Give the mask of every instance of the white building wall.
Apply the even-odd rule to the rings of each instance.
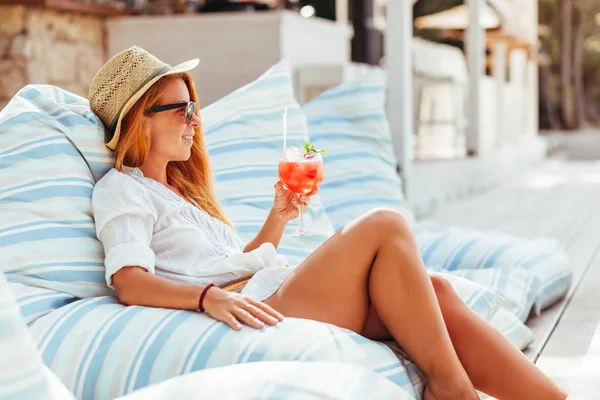
[[[116,18],[107,22],[107,48],[109,57],[135,44],[144,48],[164,61],[173,64],[193,58],[200,58],[200,65],[193,73],[202,105],[207,105],[255,79],[282,58],[287,58],[292,69],[305,65],[344,65],[350,61],[350,40],[352,36],[352,29],[346,25],[316,18],[306,19],[293,12],[283,11],[272,12],[198,14],[192,15],[142,16]]]

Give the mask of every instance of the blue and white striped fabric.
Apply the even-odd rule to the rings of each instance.
[[[423,390],[423,378],[417,368],[408,361],[401,362],[395,353],[383,344],[368,340],[350,331],[314,321],[289,318],[277,326],[258,330],[246,327],[238,332],[204,314],[186,311],[123,306],[113,297],[98,297],[77,301],[36,320],[30,328],[41,351],[44,362],[79,399],[111,399],[167,379],[199,370],[235,364],[263,361],[320,361],[339,362],[362,366],[391,381],[414,397]]]
[[[282,125],[282,116],[286,105],[288,109],[287,130],[287,145],[302,148],[308,139],[305,116],[294,98],[290,69],[286,62],[282,61],[271,68],[256,80],[221,99],[201,111],[206,142],[216,179],[216,188],[217,196],[241,237],[249,241],[260,229],[265,220],[272,205],[274,194],[274,185],[278,178],[278,163],[282,153],[283,140]],[[326,215],[319,195],[312,196],[312,202],[305,216],[305,223],[308,229],[323,235],[330,235],[334,230]],[[287,228],[292,231],[295,227],[292,222]]]
[[[113,164],[110,153],[103,145],[104,131],[98,119],[90,110],[86,100],[56,87],[31,84],[22,89],[0,113],[0,267],[10,281],[55,290],[79,297],[92,297],[110,293],[104,279],[104,255],[102,245],[96,238],[91,209],[91,196],[93,185]]]
[[[519,268],[510,268],[506,269],[492,268],[487,269],[460,269],[447,272],[453,275],[462,277],[488,288],[501,296],[504,300],[502,306],[514,315],[521,321],[526,321],[529,315],[539,290],[539,281],[532,272]],[[444,271],[442,269],[428,266],[429,270]]]
[[[423,378],[417,367],[402,353],[394,354],[387,346],[366,339],[350,331],[314,321],[288,318],[277,327],[258,330],[246,327],[239,333],[203,314],[193,312],[141,307],[124,307],[112,296],[76,301],[38,319],[30,326],[42,352],[44,361],[79,399],[106,399],[124,395],[144,387],[176,376],[203,369],[256,361],[320,361],[341,362],[363,366],[395,383],[413,396],[422,391]],[[493,292],[463,278],[442,273],[450,281],[459,295],[479,316],[491,320],[502,303],[502,298]]]
[[[309,363],[291,362],[262,362],[209,369],[189,374],[137,391],[118,400],[214,399],[225,400],[253,399],[288,400],[348,400],[385,399],[408,400],[414,398],[392,382],[363,367],[329,362],[313,362]]]
[[[500,332],[514,345],[519,349],[524,350],[532,344],[534,340],[534,336],[531,330],[525,325],[510,311],[504,308],[500,308],[489,323]]]
[[[10,282],[9,287],[18,305],[25,320],[28,325],[38,318],[72,302],[77,300],[77,298],[68,294],[42,288],[33,287],[14,282]]]
[[[429,271],[430,275],[440,275],[450,282],[454,290],[461,299],[474,311],[481,317],[490,321],[502,305],[504,299],[494,291],[468,279],[463,278],[454,274],[445,272]]]
[[[560,247],[557,241],[548,239],[538,240],[527,240],[501,233],[493,232],[485,232],[463,228],[439,227],[441,228],[418,228],[415,233],[422,257],[427,266],[432,266],[450,271],[469,269],[474,270],[488,269],[511,270],[521,269],[530,272],[537,281],[537,291],[533,297],[534,312],[539,314],[542,310],[555,302],[565,295],[571,283],[572,273],[566,253]],[[532,288],[523,284],[523,300],[530,296],[526,292]],[[518,314],[522,318],[526,310],[521,310]],[[511,285],[520,285],[512,280]],[[502,291],[500,288],[490,287],[497,290]],[[528,304],[524,301],[520,306]]]
[[[317,148],[326,150],[328,155],[324,157],[325,169],[325,178],[319,189],[327,214],[337,230],[359,216],[376,207],[390,207],[400,212],[413,224],[414,216],[403,196],[401,180],[397,172],[397,160],[393,151],[390,131],[385,112],[385,81],[383,71],[375,67],[356,81],[340,85],[321,94],[303,107],[307,117],[310,138]]]
[[[54,400],[74,398],[59,381],[52,376],[42,361],[40,354],[31,335],[19,311],[19,307],[13,298],[4,274],[0,272],[0,400],[21,400],[25,399]]]

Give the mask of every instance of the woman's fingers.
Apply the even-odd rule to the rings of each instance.
[[[244,295],[237,295],[222,304],[223,308],[215,315],[211,315],[216,319],[225,323],[235,330],[238,331],[242,329],[242,324],[258,329],[264,328],[265,324],[275,325],[284,318],[281,314],[266,304]]]
[[[247,299],[249,303],[265,312],[270,315],[276,318],[277,320],[282,321],[285,317],[280,313],[268,305],[263,302],[261,302],[250,297],[247,298]]]
[[[240,322],[238,320],[233,314],[229,313],[227,313],[225,317],[222,321],[229,325],[231,328],[237,331],[241,330],[242,326]]]
[[[270,325],[276,325],[278,321],[278,319],[273,316],[270,315],[264,311],[253,305],[248,303],[246,306],[246,310],[255,317],[262,321],[262,322],[266,323]]]
[[[260,329],[264,327],[264,322],[254,316],[249,312],[242,308],[237,307],[232,310],[232,314],[240,321],[244,323],[253,328]]]

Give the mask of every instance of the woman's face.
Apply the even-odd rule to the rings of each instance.
[[[170,110],[145,115],[147,132],[150,135],[151,145],[148,157],[157,160],[167,163],[173,161],[184,161],[188,160],[191,154],[191,149],[193,141],[199,139],[194,137],[196,127],[200,126],[200,120],[195,114],[189,123],[186,123],[186,107]],[[163,91],[160,100],[155,106],[188,102],[190,101],[190,97],[188,89],[183,79],[173,79],[168,82]]]

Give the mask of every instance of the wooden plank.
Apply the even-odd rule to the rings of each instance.
[[[541,316],[530,318],[527,323],[534,333],[535,343],[524,353],[533,360],[543,359],[546,351],[550,351],[555,345],[552,339],[557,332],[561,332],[561,321],[568,321],[568,307],[585,275],[585,271],[597,257],[597,250],[600,245],[600,235],[597,230],[600,223],[600,187],[596,182],[600,182],[600,173],[595,163],[567,163],[559,161],[552,161],[533,169],[513,180],[505,183],[496,189],[446,208],[425,222],[426,225],[438,224],[469,227],[486,230],[498,230],[527,238],[549,237],[557,239],[569,254],[573,270],[573,283],[565,299],[543,312]],[[591,333],[587,331],[587,340]],[[600,298],[595,303],[600,304]]]
[[[498,230],[528,238],[553,237],[559,240],[563,245],[568,244],[570,236],[588,217],[581,210],[588,209],[593,199],[590,193],[567,186],[552,184],[550,180],[563,181],[570,180],[574,172],[567,170],[557,174],[561,166],[545,165],[520,176],[517,180],[507,183],[496,189],[445,208],[424,222],[461,226],[490,230]],[[546,184],[547,188],[539,187]]]
[[[600,240],[597,227],[600,226],[600,213],[597,213],[595,218],[589,219],[584,229],[582,229],[572,238],[573,242],[569,249],[569,257],[571,261],[573,270],[573,280],[570,288],[564,300],[545,311],[539,316],[530,318],[527,324],[533,332],[535,337],[535,341],[525,353],[531,360],[536,361],[547,351],[553,352],[552,344],[548,349],[548,344],[552,342],[553,335],[555,334],[555,327],[559,326],[564,321],[564,316],[573,297],[583,281],[586,271],[597,256],[598,247],[600,246]]]
[[[592,258],[586,267],[584,274],[572,297],[568,302],[564,313],[561,317],[538,360],[537,364],[547,375],[568,392],[577,391],[580,396],[574,398],[594,398],[595,392],[590,391],[591,386],[581,384],[588,383],[590,378],[584,374],[590,368],[589,364],[597,356],[594,343],[599,340],[597,336],[600,332],[600,243],[595,243],[595,250]],[[585,392],[581,390],[582,386],[586,387]],[[582,397],[585,393],[589,397]],[[597,381],[595,386],[597,390]]]
[[[480,229],[497,230],[529,238],[548,237],[555,237],[558,228],[567,230],[564,235],[574,228],[575,220],[573,216],[580,215],[576,212],[584,206],[585,196],[578,195],[569,188],[554,187],[542,189],[538,187],[540,181],[547,181],[553,172],[549,165],[544,165],[518,177],[515,181],[506,183],[499,187],[486,193],[478,195],[447,207],[423,222],[429,224],[440,223],[446,225],[462,226]],[[565,174],[555,179],[565,180],[570,177]],[[562,236],[556,239],[562,240]]]
[[[530,318],[527,324],[534,333],[535,341],[525,353],[535,362],[541,354],[554,333],[554,329],[560,322],[562,317],[584,274],[586,268],[593,259],[596,247],[600,241],[597,230],[600,223],[600,207],[597,199],[600,194],[600,190],[578,183],[580,176],[588,172],[587,166],[575,165],[558,165],[558,168],[562,168],[561,180],[574,183],[564,183],[554,189],[552,194],[547,192],[551,207],[541,207],[546,210],[552,210],[554,214],[558,214],[557,209],[562,206],[563,210],[569,210],[555,227],[550,226],[548,231],[549,235],[557,238],[568,252],[573,272],[573,283],[564,300],[545,311],[539,316]]]
[[[570,390],[569,399],[591,399],[597,397],[598,387],[598,378],[600,375],[600,325],[598,325],[591,343],[579,369],[576,382],[570,382],[565,386],[568,386]],[[600,266],[596,265],[595,268],[599,268]]]

